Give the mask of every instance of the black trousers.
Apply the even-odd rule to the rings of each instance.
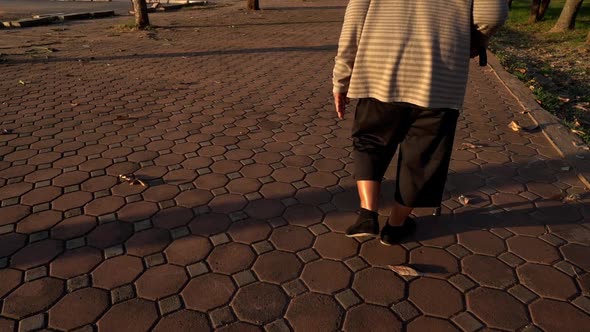
[[[428,109],[405,103],[385,103],[375,99],[369,98],[359,100],[356,110],[352,134],[354,149],[353,155],[355,166],[355,180],[381,181],[399,145],[400,147],[398,162],[395,200],[402,205],[410,207],[437,207],[441,204],[451,156],[455,131],[459,114],[457,109]]]

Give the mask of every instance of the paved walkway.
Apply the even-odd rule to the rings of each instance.
[[[228,331],[401,331],[584,331],[590,326],[590,200],[576,176],[541,133],[513,132],[506,126],[514,119],[525,125],[531,122],[490,70],[473,66],[464,114],[461,118],[442,217],[432,218],[430,210],[419,211],[419,230],[414,239],[400,246],[382,247],[376,240],[360,241],[345,238],[341,232],[353,221],[358,203],[352,177],[349,132],[352,114],[337,122],[331,104],[331,71],[344,8],[342,1],[263,1],[264,12],[251,13],[231,7],[151,15],[157,30],[131,33],[111,26],[128,22],[129,17],[0,32],[0,128],[15,130],[0,137],[0,331],[56,330],[101,331],[202,331],[213,329]],[[386,266],[411,263],[425,276],[401,278]],[[118,174],[133,173],[148,186],[118,183]],[[562,197],[580,193],[580,199],[564,203]],[[460,194],[472,198],[468,206],[460,204]],[[389,170],[387,186],[392,189],[393,169]]]

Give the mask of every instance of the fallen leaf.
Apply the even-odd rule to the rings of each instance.
[[[458,198],[459,202],[464,206],[468,205],[471,199],[468,197],[464,195],[460,195]]]
[[[562,102],[566,103],[570,101],[570,98],[558,96],[557,98]]]
[[[394,272],[401,276],[422,276],[423,274],[411,267],[407,266],[399,265],[395,266],[391,265],[388,265],[388,268]]]
[[[74,107],[78,106],[80,104],[76,103],[71,103],[71,106]]]
[[[563,199],[565,203],[566,202],[570,202],[577,201],[581,199],[581,196],[578,194],[569,194]]]
[[[464,146],[463,150],[464,149],[474,149],[483,147],[481,145],[477,145],[470,143],[462,143],[462,146]]]
[[[136,178],[136,176],[132,174],[121,174],[120,176],[119,174],[119,179],[121,182],[125,182],[132,185],[140,185],[144,187],[148,186],[147,185],[146,183]]]
[[[515,121],[513,121],[509,123],[508,127],[514,131],[517,132],[523,128]]]
[[[590,110],[586,107],[579,104],[577,104],[573,106],[574,108],[584,111],[588,111]]]
[[[516,68],[515,70],[518,72],[522,73],[520,74],[525,74],[527,71],[527,69],[523,68]]]
[[[579,143],[575,141],[572,141],[573,146],[580,149],[586,150],[590,150],[590,147],[587,145],[583,143]]]
[[[573,129],[571,129],[571,133],[572,132],[579,135],[584,135],[585,133],[584,131]]]
[[[26,85],[26,84],[23,80],[19,80],[18,83],[22,85]]]

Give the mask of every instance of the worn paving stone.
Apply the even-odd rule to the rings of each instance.
[[[338,329],[343,313],[339,305],[330,296],[313,293],[306,293],[293,299],[286,313],[286,318],[295,330],[322,331],[329,331]]]
[[[387,306],[399,301],[404,297],[405,284],[403,280],[396,275],[391,271],[378,268],[368,268],[356,273],[354,277],[353,287],[365,302]],[[375,287],[375,285],[379,285],[379,287]]]
[[[154,303],[146,300],[138,299],[133,299],[128,301],[123,302],[113,305],[98,321],[97,325],[99,330],[106,330],[113,331],[117,330],[134,331],[147,331],[156,321],[158,317],[156,306]]]
[[[344,324],[344,329],[348,331],[366,331],[366,326],[374,326],[373,331],[402,331],[402,323],[388,308],[367,304],[362,304],[351,309],[347,312]],[[374,322],[379,322],[379,324],[375,324]]]
[[[207,331],[211,329],[209,322],[206,316],[202,313],[189,310],[180,310],[162,317],[154,328],[154,332],[186,331]]]
[[[135,283],[137,290],[138,297],[146,298],[150,300],[157,300],[176,293],[180,290],[188,278],[185,269],[179,266],[168,264],[153,267],[145,270]]]
[[[187,308],[190,309],[204,312],[228,303],[235,289],[234,285],[229,277],[225,275],[210,273],[192,279],[183,290],[181,294]]]
[[[510,295],[504,292],[487,288],[479,288],[467,294],[466,299],[468,309],[490,327],[511,330],[515,330],[526,325],[528,321],[525,307]]]
[[[92,273],[93,284],[98,287],[106,289],[111,289],[131,282],[144,271],[144,268],[141,259],[127,255],[123,255],[121,256],[117,256],[103,261]]]
[[[239,320],[259,325],[264,325],[281,317],[288,303],[287,297],[279,286],[261,282],[259,282],[240,288],[237,292],[232,302],[232,306]]]
[[[49,327],[65,330],[71,330],[80,327],[84,325],[93,323],[104,311],[109,305],[108,295],[105,291],[94,288],[84,288],[68,294],[53,306],[49,312]]]
[[[302,268],[302,264],[295,254],[277,250],[275,250],[259,256],[253,266],[253,269],[260,279],[267,282],[281,284],[298,277]]]
[[[64,282],[58,279],[46,277],[29,282],[23,284],[7,296],[3,302],[2,315],[14,319],[21,319],[26,316],[45,311],[62,296],[64,289]]]
[[[464,309],[462,296],[460,292],[456,290],[453,286],[446,281],[428,278],[422,278],[414,281],[410,284],[409,291],[409,299],[423,312],[430,315],[445,318],[449,318],[454,314],[459,312]],[[438,300],[445,297],[446,301],[444,303]]]

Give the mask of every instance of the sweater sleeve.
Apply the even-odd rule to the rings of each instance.
[[[338,93],[347,93],[357,50],[366,16],[371,0],[350,0],[346,10],[342,30],[339,41],[337,54],[335,58],[335,64],[333,72],[333,92]]]
[[[484,38],[489,39],[505,22],[508,16],[508,5],[506,0],[473,0],[473,22],[476,28]]]

